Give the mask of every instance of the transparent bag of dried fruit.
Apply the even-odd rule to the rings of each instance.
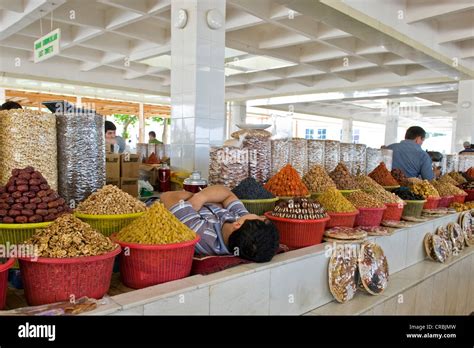
[[[307,161],[308,154],[307,147],[307,143],[306,139],[299,138],[295,138],[291,140],[290,155],[290,163],[297,171],[301,177],[308,171],[308,159]]]
[[[334,170],[339,162],[340,162],[340,142],[338,141],[330,140],[326,140],[325,143],[325,154],[324,165],[327,172],[330,172]]]
[[[325,149],[325,141],[323,140],[314,139],[310,139],[308,140],[307,141],[307,150],[308,164],[308,168],[311,168],[316,165],[323,165],[324,167]]]
[[[367,161],[366,154],[367,146],[364,144],[355,144],[354,157],[354,163],[352,169],[352,175],[356,175],[365,174],[366,168],[366,159]]]
[[[340,162],[344,163],[346,166],[350,173],[352,173],[354,164],[355,154],[355,144],[349,143],[340,143]]]
[[[367,159],[366,164],[366,173],[368,174],[372,172],[383,160],[382,151],[381,149],[372,148],[368,147],[366,151],[366,155]]]

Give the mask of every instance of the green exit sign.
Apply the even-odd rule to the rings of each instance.
[[[60,53],[60,49],[60,44],[59,46],[61,32],[59,28],[52,31],[34,42],[34,62],[37,63],[47,59]]]

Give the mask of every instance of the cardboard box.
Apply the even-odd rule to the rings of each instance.
[[[106,154],[106,176],[107,180],[110,178],[120,178],[120,155],[118,154]]]
[[[121,178],[120,181],[122,191],[126,192],[133,196],[133,197],[137,197],[138,195],[138,179],[136,178]]]
[[[115,177],[117,178],[107,178],[106,180],[106,184],[109,185],[114,185],[118,187],[119,189],[121,186],[121,181],[119,177]]]
[[[135,154],[122,154],[120,158],[120,164],[121,168],[120,171],[120,176],[126,178],[138,178],[139,176],[139,171],[140,165],[139,156]]]

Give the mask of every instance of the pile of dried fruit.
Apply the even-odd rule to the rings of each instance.
[[[358,186],[354,179],[351,175],[348,169],[343,163],[339,163],[336,167],[329,175],[330,177],[334,182],[339,190],[353,190],[358,189]]]
[[[420,195],[414,193],[406,188],[400,188],[392,192],[394,193],[402,199],[405,200],[424,200],[424,197]]]
[[[113,185],[107,185],[92,194],[84,201],[79,204],[76,211],[83,214],[96,215],[113,215],[128,214],[142,212],[146,210],[146,205],[132,196]]]
[[[324,208],[327,212],[336,213],[345,213],[354,212],[357,210],[352,203],[345,198],[338,190],[333,188],[329,188],[329,189],[319,196],[317,200]]]
[[[383,186],[399,186],[399,184],[397,180],[393,177],[391,173],[387,168],[384,162],[382,162],[368,175],[379,184]]]
[[[59,196],[58,193],[51,189],[43,175],[32,167],[27,167],[23,169],[16,169],[12,170],[12,174],[5,187],[0,187],[0,222],[5,223],[35,223],[52,221],[65,212],[69,210],[64,199]]]
[[[459,184],[462,184],[467,182],[467,181],[463,176],[461,173],[457,172],[451,172],[447,174]]]
[[[196,238],[196,233],[189,228],[177,219],[171,212],[167,210],[163,204],[158,202],[152,205],[146,213],[121,230],[117,235],[117,240],[122,242],[144,244],[157,245],[179,243],[192,240]]]
[[[326,213],[323,207],[318,203],[310,199],[304,198],[295,198],[294,200],[282,201],[275,207],[272,213],[273,216],[282,218],[304,220],[312,220],[321,219],[327,217]]]
[[[83,222],[71,214],[64,214],[46,228],[37,230],[33,236],[25,242],[25,244],[37,246],[40,257],[59,258],[87,256],[94,256],[103,254],[115,250],[118,246],[107,237],[96,231],[89,225]]]
[[[466,196],[467,194],[465,191],[449,183],[433,180],[431,183],[442,197],[454,195],[461,195]]]
[[[410,189],[412,192],[425,198],[432,197],[436,197],[436,198],[440,197],[440,196],[438,192],[434,186],[427,180],[423,180],[422,182],[418,183],[415,184],[410,187]]]
[[[474,181],[473,182],[469,182],[464,184],[459,185],[464,189],[467,190],[473,190],[474,188]]]
[[[308,189],[312,192],[323,192],[329,188],[336,188],[336,184],[334,182],[328,174],[325,169],[322,165],[315,165],[304,175],[303,180]]]
[[[232,191],[239,199],[250,200],[269,199],[274,198],[274,195],[263,187],[263,185],[261,184],[252,177],[248,177],[239,183]]]
[[[347,200],[351,202],[356,208],[383,208],[386,206],[382,202],[370,195],[362,191],[355,191],[346,196]]]
[[[450,207],[455,209],[458,212],[466,211],[474,209],[474,201],[470,201],[472,202],[460,203],[456,202],[451,204]]]
[[[290,165],[286,165],[266,183],[264,187],[269,191],[276,196],[283,197],[299,197],[308,195],[309,193],[308,189],[302,181],[297,171]]]
[[[403,186],[407,186],[408,184],[407,177],[403,171],[397,168],[396,168],[391,171],[391,174],[396,181],[397,181],[399,185]]]
[[[374,197],[380,201],[387,204],[394,203],[401,203],[404,201],[400,197],[386,190],[380,185],[373,180],[370,176],[361,175],[355,177],[355,179],[360,188]]]
[[[412,177],[414,178],[409,178],[407,179],[408,185],[420,184],[424,181],[422,179],[416,178]]]

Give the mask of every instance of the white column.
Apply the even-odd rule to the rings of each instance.
[[[458,94],[458,98],[457,117],[456,124],[453,135],[454,140],[453,141],[454,145],[453,152],[458,152],[463,149],[463,142],[468,141],[474,144],[474,80],[459,81]]]
[[[457,151],[456,137],[457,125],[457,121],[458,120],[454,119],[452,121],[452,131],[451,148],[451,153],[455,153],[461,151],[459,150]]]
[[[173,167],[189,171],[200,170],[204,178],[208,176],[210,146],[223,144],[224,139],[226,122],[225,107],[225,85],[224,64],[225,42],[225,22],[226,2],[222,0],[187,0],[185,1],[172,1],[171,16],[171,46],[172,50],[171,89],[172,116],[171,127],[171,163]],[[207,17],[210,10],[214,11],[214,16],[222,25],[216,29],[212,29],[208,26]],[[185,10],[187,14],[187,24],[181,29],[177,26],[180,10]]]
[[[242,124],[246,123],[246,117],[247,111],[246,106],[246,102],[239,102],[233,101],[230,105],[230,134],[235,131],[240,130],[235,126],[238,124]]]
[[[6,102],[6,92],[5,88],[0,88],[0,105]]]
[[[76,106],[77,108],[81,108],[82,106],[82,97],[80,96],[76,96]]]
[[[139,124],[139,143],[144,143],[146,142],[145,127],[144,105],[143,103],[139,103],[139,112],[138,116]]]
[[[351,118],[347,119],[344,119],[342,123],[342,142],[347,143],[352,143],[353,141],[353,119]]]
[[[385,113],[386,120],[385,125],[385,139],[384,144],[389,145],[397,142],[398,138],[398,125],[399,121],[400,107],[399,103],[389,101],[386,108]]]

